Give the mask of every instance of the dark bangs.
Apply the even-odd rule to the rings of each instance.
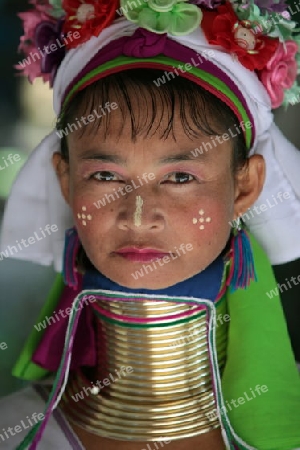
[[[229,129],[236,130],[239,125],[238,119],[228,106],[212,94],[200,86],[185,78],[178,76],[166,81],[165,72],[161,70],[151,69],[133,69],[110,75],[92,84],[76,94],[67,106],[63,114],[57,122],[57,131],[65,130],[68,124],[75,123],[82,117],[86,117],[96,111],[101,114],[100,107],[111,102],[117,102],[118,109],[122,115],[122,123],[118,131],[120,136],[125,126],[130,118],[131,130],[131,138],[134,142],[138,136],[149,138],[158,132],[161,139],[167,139],[170,134],[176,141],[176,132],[174,125],[175,111],[178,111],[185,134],[193,140],[205,136],[218,136],[227,133]],[[242,131],[232,138],[233,148],[232,166],[234,171],[246,163],[248,153]],[[87,133],[95,133],[100,127],[104,127],[104,136],[106,136],[110,127],[114,125],[114,110],[79,129],[79,137]],[[67,137],[63,136],[61,144],[61,151],[64,159],[68,161],[68,152]]]

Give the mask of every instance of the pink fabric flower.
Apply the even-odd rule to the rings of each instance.
[[[48,0],[30,0],[29,3],[33,5],[37,11],[43,12],[46,13],[50,10],[51,10],[52,6],[49,4]]]
[[[43,74],[41,71],[41,62],[42,56],[39,52],[35,40],[35,31],[38,25],[43,21],[48,21],[55,23],[55,19],[51,18],[45,11],[46,6],[45,1],[43,4],[37,0],[36,3],[40,9],[21,13],[18,16],[23,20],[24,34],[20,40],[20,44],[18,48],[19,52],[23,53],[25,57],[22,62],[14,67],[22,72],[22,75],[27,76],[31,83],[38,77],[42,77],[43,81],[46,82],[50,80],[50,74]]]
[[[24,36],[21,37],[21,46],[24,41],[29,40],[33,41],[34,39],[35,34],[35,30],[38,24],[43,21],[47,21],[51,20],[54,22],[56,21],[48,15],[48,14],[43,11],[35,10],[31,10],[31,11],[20,13],[18,15],[23,21],[24,32]]]
[[[280,42],[274,54],[268,62],[265,68],[259,72],[259,77],[266,89],[270,97],[273,109],[279,107],[282,103],[284,99],[284,91],[291,88],[295,81],[297,74],[297,63],[295,59],[295,56],[298,50],[298,46],[295,41],[285,41],[284,45]]]
[[[41,63],[42,55],[39,59],[35,57],[35,61],[31,55],[39,54],[38,53],[37,49],[34,45],[30,45],[26,47],[26,58],[17,65],[14,68],[22,72],[21,75],[28,77],[29,82],[32,83],[36,78],[41,77],[45,83],[50,81],[51,74],[42,73],[41,68]]]

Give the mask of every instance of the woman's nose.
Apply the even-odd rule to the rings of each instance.
[[[145,190],[138,192],[134,192],[129,195],[126,201],[121,204],[117,219],[118,227],[123,230],[133,230],[137,232],[142,231],[159,231],[163,230],[165,223],[164,214],[159,200],[155,194],[148,189],[146,193]]]

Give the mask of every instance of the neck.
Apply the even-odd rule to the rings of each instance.
[[[87,271],[83,279],[83,289],[100,289],[118,292],[138,294],[161,295],[166,295],[171,297],[175,296],[200,297],[215,301],[217,298],[220,291],[225,270],[224,256],[218,256],[206,269],[187,279],[179,282],[174,285],[164,288],[159,289],[133,288],[128,288],[111,280],[95,269]]]
[[[68,387],[63,402],[63,406],[70,420],[94,434],[115,439],[122,439],[127,435],[129,440],[144,441],[154,441],[161,437],[172,440],[199,435],[218,427],[218,417],[213,415],[216,406],[210,369],[209,349],[207,342],[207,323],[208,317],[205,301],[197,300],[180,294],[175,297],[165,295],[131,292],[126,288],[118,286],[101,275],[95,280],[95,274],[89,274],[85,280],[86,288],[92,279],[98,290],[100,282],[107,289],[98,292],[97,301],[93,304],[94,312],[94,321],[97,339],[97,365],[88,371],[81,371],[71,374]],[[220,356],[219,360],[220,368],[224,365],[227,327],[225,323],[216,330]],[[186,293],[189,284],[191,288],[198,278],[198,290],[200,294],[200,274],[183,285]],[[219,313],[226,314],[225,302],[220,300],[214,302]],[[217,276],[219,289],[221,283],[222,271]]]

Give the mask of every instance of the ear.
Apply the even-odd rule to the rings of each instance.
[[[253,155],[248,159],[248,163],[236,174],[235,181],[235,190],[234,216],[234,220],[247,211],[255,202],[261,193],[265,179],[265,161],[261,155]]]
[[[52,162],[55,171],[57,175],[63,197],[68,205],[70,200],[69,183],[70,179],[69,170],[69,163],[65,161],[62,157],[61,153],[57,152],[53,153]]]

